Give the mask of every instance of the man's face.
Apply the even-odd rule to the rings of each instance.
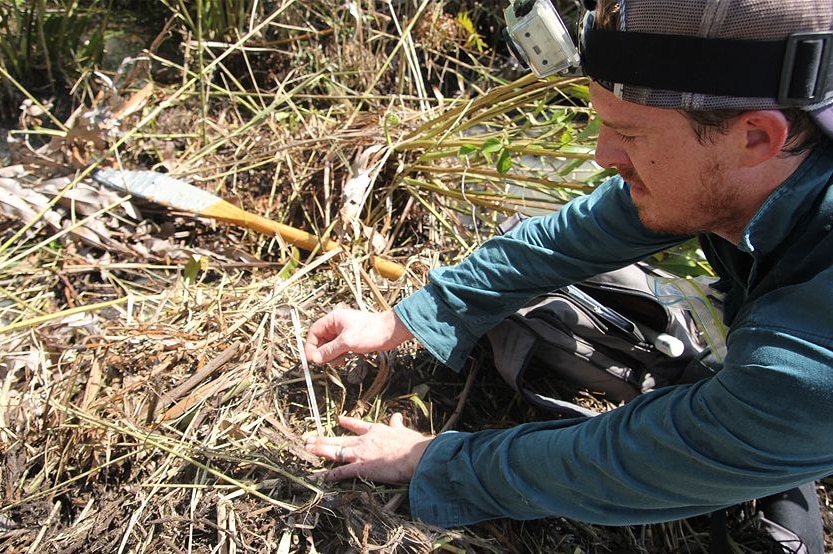
[[[596,161],[604,167],[615,168],[630,186],[631,195],[644,225],[654,231],[681,234],[721,231],[728,228],[736,228],[743,217],[735,188],[728,176],[727,168],[731,168],[731,149],[722,147],[724,136],[718,135],[712,142],[701,144],[687,118],[675,110],[650,107],[623,101],[599,85],[591,83],[591,101],[603,124],[600,130],[596,152]]]

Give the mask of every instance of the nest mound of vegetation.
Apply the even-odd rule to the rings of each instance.
[[[21,85],[24,60],[36,74],[44,57],[11,61],[6,47],[0,65],[7,100],[18,106],[0,177],[0,550],[4,552],[566,552],[706,552],[709,544],[708,517],[654,526],[607,528],[557,519],[532,522],[498,521],[455,530],[435,529],[408,518],[407,489],[357,482],[336,484],[321,482],[327,463],[303,451],[303,435],[321,427],[330,434],[340,413],[383,421],[396,411],[423,432],[508,426],[545,416],[522,403],[477,356],[464,376],[450,373],[412,343],[390,353],[352,358],[344,368],[312,367],[311,400],[297,345],[309,323],[341,303],[367,310],[384,310],[425,282],[427,271],[467,256],[509,213],[551,210],[606,177],[591,161],[596,122],[586,104],[587,84],[578,78],[543,82],[515,75],[492,39],[499,15],[478,4],[439,2],[245,2],[195,13],[179,2],[143,3],[170,15],[137,51],[111,66],[47,64],[50,77],[63,67],[69,94]],[[205,216],[187,194],[178,205],[166,204],[171,177],[245,210],[315,237],[312,245],[238,221]],[[750,511],[740,507],[728,516],[734,546],[741,552],[759,552],[760,531]],[[126,194],[94,179],[95,169],[139,170],[151,183],[145,194]],[[665,266],[692,273],[708,270],[690,249],[664,255]],[[38,26],[35,7],[19,16],[4,46]],[[76,33],[90,49],[109,38],[105,25]],[[64,26],[78,25],[79,12],[65,11]]]

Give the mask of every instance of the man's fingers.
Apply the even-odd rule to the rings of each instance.
[[[357,478],[362,479],[367,479],[374,478],[380,481],[393,484],[404,483],[408,481],[407,477],[398,473],[398,470],[390,468],[387,464],[376,462],[357,462],[335,467],[325,474],[326,481],[339,481]]]
[[[356,459],[355,450],[357,443],[357,437],[338,437],[334,438],[308,437],[305,444],[305,449],[312,454],[336,461],[341,462],[350,462]]]
[[[306,341],[304,346],[305,354],[308,360],[314,363],[325,363],[338,356],[346,351],[341,334],[343,330],[342,326],[335,312],[332,312],[324,317],[314,322],[309,328]]]
[[[339,418],[339,425],[354,434],[350,436],[332,437],[307,436],[305,448],[308,452],[343,464],[331,469],[326,476],[327,480],[334,481],[355,478],[369,479],[382,482],[399,484],[408,482],[423,452],[433,437],[423,435],[405,427],[402,414],[397,413],[392,416],[389,424],[367,422],[360,419],[343,416]]]
[[[305,347],[305,353],[309,361],[316,364],[321,364],[329,362],[335,362],[338,366],[338,362],[343,363],[347,349],[343,341],[340,337],[336,338],[317,347],[311,346],[312,343],[308,343]]]
[[[363,478],[364,476],[362,469],[364,464],[360,463],[353,463],[336,467],[335,467],[327,472],[324,477],[328,481],[338,481],[356,478]]]
[[[357,436],[323,437],[311,433],[305,436],[307,449],[314,448],[311,452],[334,459],[335,458],[328,453],[330,448],[336,448],[342,446],[350,447],[360,443],[359,437],[368,433],[374,425],[379,425],[356,418],[347,416],[339,416],[338,421],[339,425]],[[395,428],[405,428],[404,420],[402,414],[398,412],[392,415],[389,426]]]
[[[356,418],[345,416],[340,416],[338,421],[341,426],[354,434],[354,436],[324,437],[312,434],[305,437],[305,449],[313,454],[337,461],[351,461],[356,459],[355,450],[361,443],[361,436],[367,433],[374,424]]]
[[[340,426],[357,435],[364,435],[369,431],[374,424],[360,419],[347,416],[340,416],[338,421]]]

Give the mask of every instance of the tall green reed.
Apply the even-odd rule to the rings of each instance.
[[[104,52],[104,38],[111,2],[83,3],[77,0],[36,0],[32,1],[14,0],[0,0],[0,67],[15,80],[32,89],[51,94],[71,85],[80,75],[100,62]],[[17,96],[10,79],[6,79],[1,86],[0,95],[5,103]]]

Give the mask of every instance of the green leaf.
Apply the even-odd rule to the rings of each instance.
[[[288,279],[295,271],[300,264],[301,255],[299,250],[294,247],[291,250],[290,258],[284,267],[280,270],[278,274],[280,279]]]
[[[478,152],[478,148],[473,145],[466,144],[461,146],[458,150],[457,155],[459,157],[467,157],[475,154]]]
[[[511,155],[507,149],[503,149],[500,154],[497,161],[496,166],[498,173],[503,174],[507,173],[511,168],[513,164],[511,157]]]
[[[559,168],[558,175],[560,176],[564,176],[568,175],[579,168],[584,164],[588,162],[583,159],[577,158],[569,161]]]
[[[480,150],[484,155],[498,152],[499,151],[504,148],[503,144],[501,140],[496,138],[491,138],[486,140]]]
[[[457,22],[465,31],[468,36],[467,37],[465,42],[466,46],[475,48],[478,52],[483,53],[488,48],[487,45],[481,36],[476,30],[474,23],[466,10],[457,14]]]
[[[208,266],[208,258],[198,254],[194,254],[186,264],[183,273],[183,275],[186,286],[190,286],[196,282],[201,272],[204,272]]]
[[[572,85],[569,90],[571,96],[584,101],[585,103],[589,103],[590,99],[589,88],[587,85]]]
[[[580,142],[596,135],[597,135],[601,126],[601,119],[597,117],[593,117],[588,123],[585,127],[574,139],[576,142]]]
[[[416,394],[408,396],[408,399],[416,408],[420,410],[425,417],[429,417],[430,413],[427,406],[422,399],[418,396]]]

